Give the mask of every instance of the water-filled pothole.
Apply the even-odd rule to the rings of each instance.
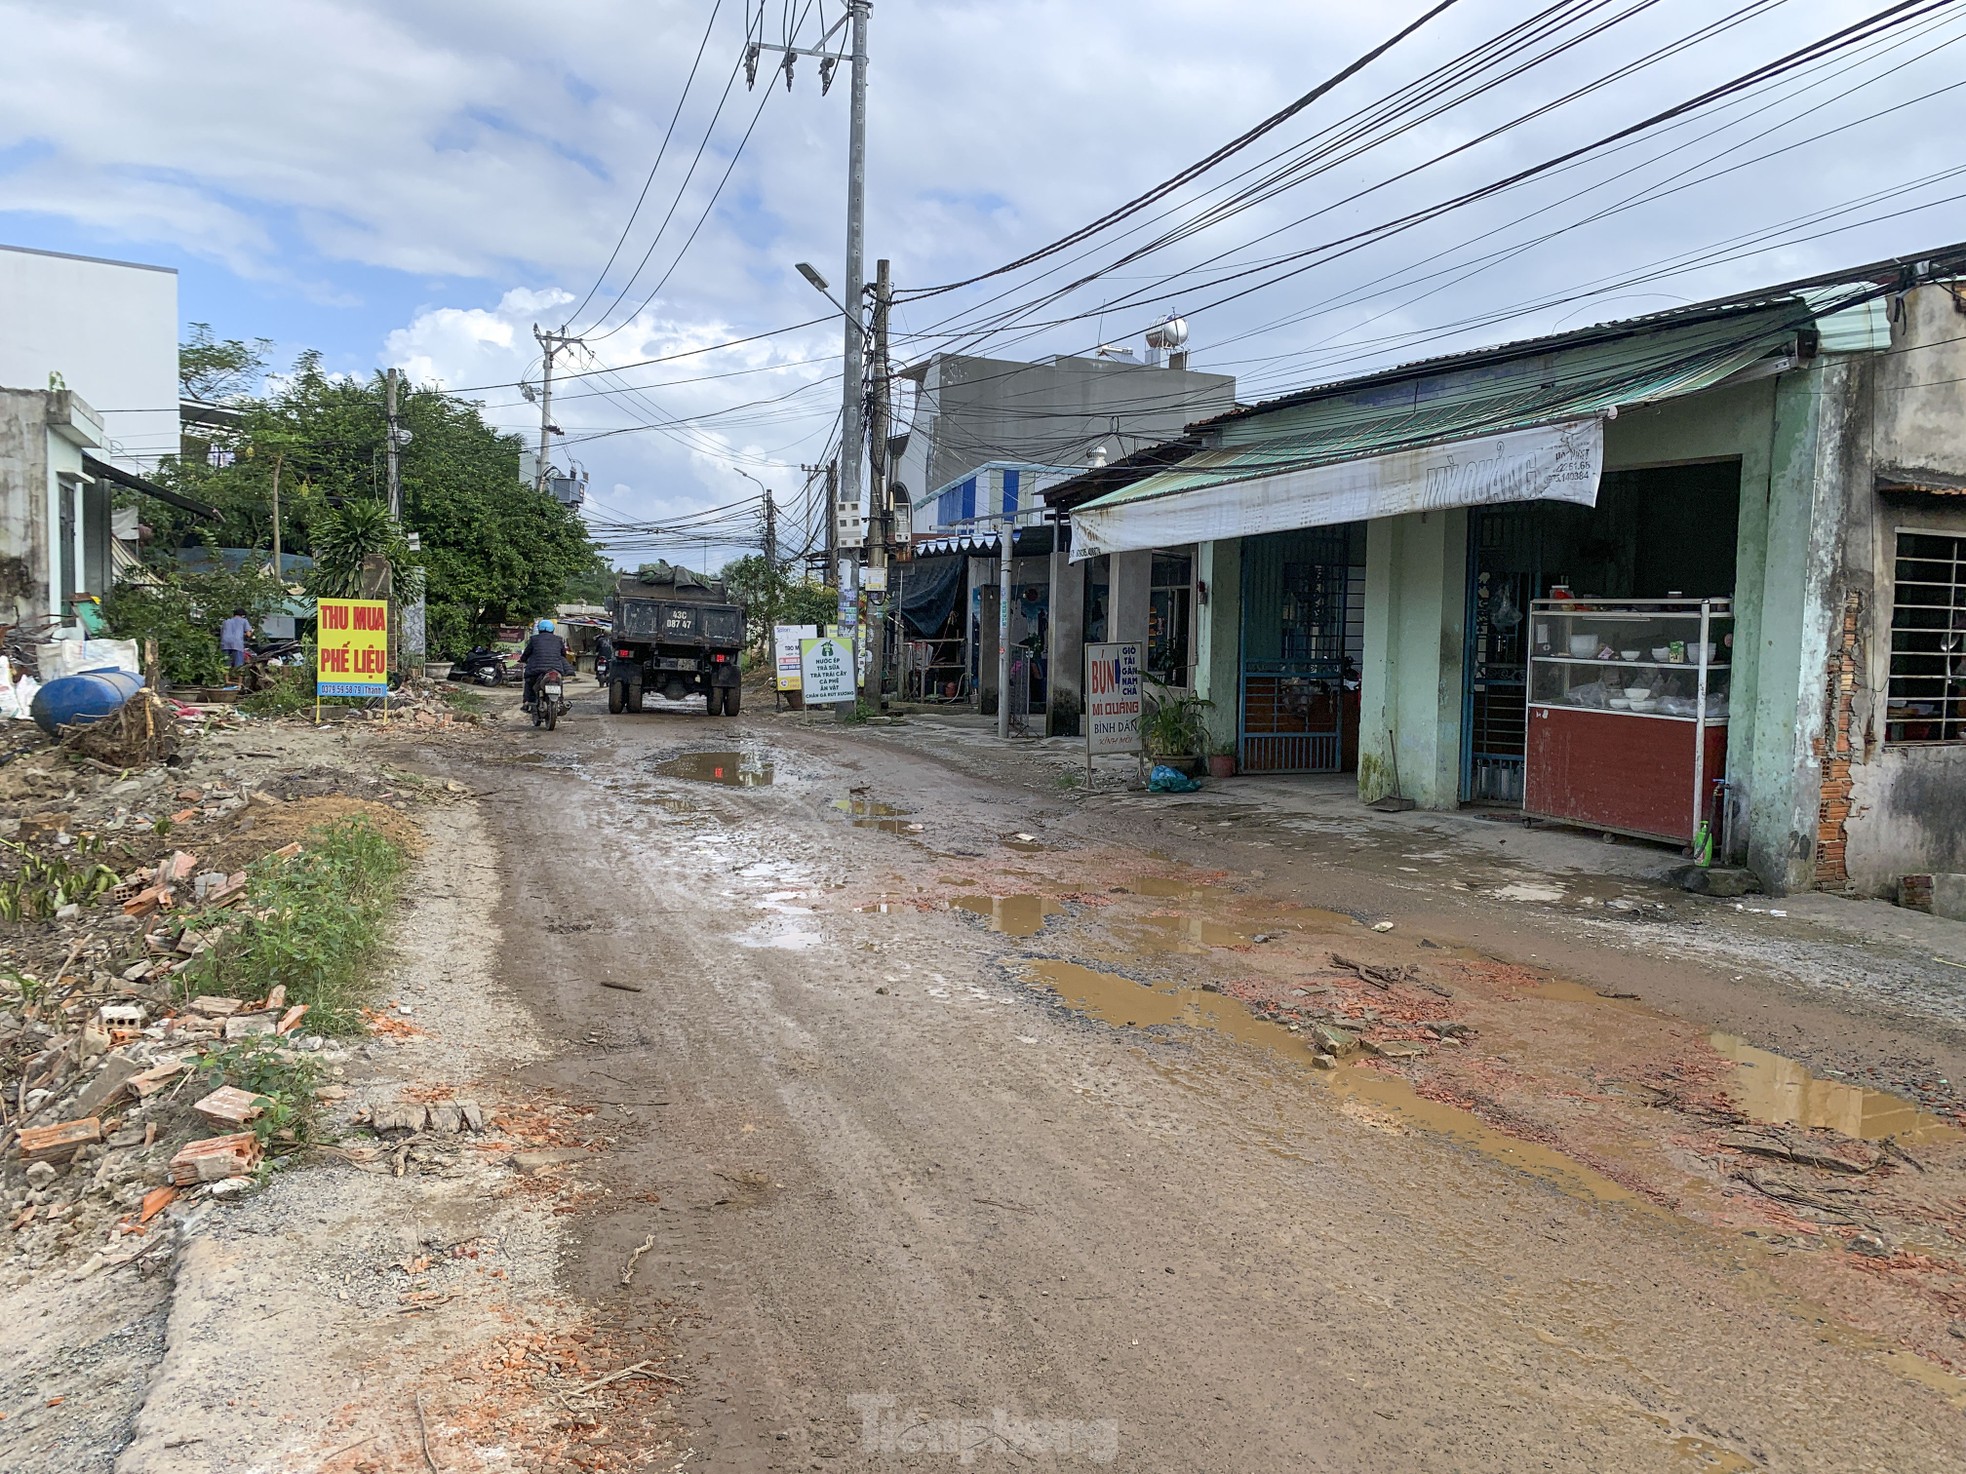
[[[1713,1049],[1735,1064],[1724,1088],[1737,1107],[1757,1122],[1829,1129],[1855,1139],[1874,1141],[1891,1137],[1907,1144],[1936,1141],[1957,1135],[1957,1129],[1910,1101],[1890,1093],[1821,1078],[1795,1060],[1755,1047],[1743,1038],[1723,1032],[1709,1036]]]
[[[743,787],[769,786],[773,780],[773,767],[757,754],[734,750],[718,750],[686,753],[655,763],[655,771],[664,776],[691,781]]]
[[[1007,896],[968,895],[952,898],[951,906],[979,916],[990,922],[992,929],[1012,938],[1026,938],[1036,935],[1049,916],[1062,914],[1062,909],[1048,897],[1036,894],[1020,894]]]

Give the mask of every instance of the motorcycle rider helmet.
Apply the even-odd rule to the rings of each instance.
[[[541,633],[550,633],[554,631],[555,627],[553,620],[547,618],[543,618],[537,621],[536,630]]]

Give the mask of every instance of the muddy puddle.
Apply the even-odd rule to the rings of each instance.
[[[1164,954],[1196,954],[1211,948],[1226,948],[1251,944],[1256,932],[1191,914],[1150,915],[1116,927],[1128,945],[1142,952]]]
[[[1117,1027],[1200,1029],[1260,1050],[1335,1092],[1350,1113],[1383,1130],[1418,1130],[1443,1137],[1551,1185],[1572,1196],[1603,1203],[1634,1203],[1636,1194],[1554,1149],[1508,1136],[1465,1111],[1421,1097],[1403,1078],[1353,1062],[1328,1072],[1315,1069],[1308,1037],[1259,1017],[1233,997],[1197,988],[1148,984],[1062,960],[1034,960],[1024,964],[1028,978],[1077,1011]]]
[[[1021,939],[1036,935],[1050,916],[1063,914],[1063,909],[1050,898],[1039,894],[1018,894],[1008,896],[966,895],[952,898],[951,904],[954,908],[985,918],[994,930],[1006,936]]]
[[[663,776],[690,781],[741,787],[770,786],[773,780],[773,767],[758,755],[737,750],[723,750],[686,753],[655,763],[655,771]]]
[[[1713,1049],[1735,1065],[1723,1088],[1737,1107],[1758,1123],[1828,1129],[1858,1140],[1875,1141],[1892,1137],[1905,1144],[1929,1143],[1956,1137],[1958,1129],[1900,1096],[1819,1077],[1797,1061],[1756,1047],[1738,1036],[1716,1032],[1709,1037]]]
[[[873,829],[893,834],[918,835],[924,831],[926,825],[906,817],[908,811],[887,803],[855,796],[833,800],[831,807],[834,811],[844,814],[856,828]]]

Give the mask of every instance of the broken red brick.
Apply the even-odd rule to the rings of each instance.
[[[170,1170],[173,1183],[179,1186],[190,1186],[247,1175],[260,1164],[262,1149],[257,1136],[250,1131],[190,1142],[171,1159]]]
[[[93,1117],[42,1127],[26,1127],[19,1131],[17,1141],[24,1161],[69,1162],[82,1147],[100,1142],[102,1138],[100,1119]]]
[[[237,1127],[246,1125],[263,1113],[266,1107],[266,1098],[231,1086],[223,1086],[196,1102],[193,1107],[194,1111],[215,1125]]]

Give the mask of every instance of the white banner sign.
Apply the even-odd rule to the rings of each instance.
[[[1155,495],[1146,483],[1129,498],[1103,507],[1094,501],[1072,512],[1072,562],[1104,554],[1323,526],[1447,508],[1546,499],[1595,506],[1602,463],[1602,421],[1594,418],[1411,449],[1363,459],[1250,475],[1243,465],[1240,479]],[[1162,475],[1172,478],[1204,474],[1215,465],[1226,475],[1239,474],[1232,462],[1248,450],[1206,451]],[[1289,453],[1281,447],[1271,454],[1283,461]]]
[[[856,695],[854,643],[849,639],[827,637],[803,639],[800,644],[802,693],[807,707],[855,701]]]
[[[1087,644],[1084,716],[1088,758],[1095,755],[1135,753],[1141,749],[1141,671],[1143,646],[1138,642]]]
[[[773,634],[777,688],[780,692],[801,690],[801,641],[818,637],[819,631],[817,625],[790,625],[786,626],[774,626]]]

